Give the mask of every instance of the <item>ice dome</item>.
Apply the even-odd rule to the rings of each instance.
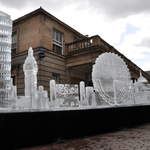
[[[37,63],[33,55],[33,50],[31,46],[28,51],[28,55],[23,66],[23,69],[24,71],[35,70],[37,73],[38,69]]]

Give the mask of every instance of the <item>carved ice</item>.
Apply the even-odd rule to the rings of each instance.
[[[86,87],[86,98],[89,106],[91,106],[95,107],[97,105],[96,100],[94,89],[93,87]]]
[[[29,97],[33,98],[35,97],[35,93],[37,93],[37,75],[38,69],[36,61],[33,55],[33,50],[30,46],[28,53],[28,55],[24,63],[23,68],[24,73],[25,77],[25,96],[31,96]]]
[[[3,107],[7,107],[11,106],[12,102],[10,98],[11,97],[10,93],[11,79],[11,41],[12,25],[12,21],[10,17],[10,16],[5,13],[0,11],[0,106]]]
[[[50,80],[50,103],[51,107],[57,107],[56,93],[56,85],[55,80]]]
[[[150,103],[150,83],[149,85],[147,81],[143,76],[141,70],[140,73],[140,77],[139,77],[137,82],[135,83],[134,90],[136,98],[135,99],[135,103],[138,104],[144,104],[142,103],[146,104]]]
[[[88,100],[87,102],[86,95],[85,84],[82,80],[80,83],[80,104],[83,106],[87,106],[88,104]]]
[[[74,84],[73,85],[71,84],[56,84],[56,92],[58,104],[61,107],[78,107],[79,105],[79,98],[78,85]]]
[[[92,78],[95,90],[95,92],[96,90],[105,102],[111,105],[117,105],[123,102],[125,100],[123,99],[122,101],[122,96],[124,96],[126,90],[128,90],[128,85],[130,82],[130,74],[126,64],[125,63],[120,57],[115,54],[111,53],[104,53],[97,58],[94,66],[93,67]]]
[[[39,86],[38,95],[37,101],[37,105],[39,109],[49,109],[49,101],[47,91],[45,91],[43,86]]]
[[[23,65],[24,76],[25,88],[25,95],[26,97],[30,97],[31,101],[31,108],[35,108],[39,107],[37,105],[36,98],[37,100],[37,77],[38,67],[35,59],[33,55],[33,49],[30,47],[28,51],[28,55]]]
[[[23,66],[23,68],[25,75],[25,96],[21,96],[17,97],[16,86],[12,86],[12,79],[8,87],[9,99],[11,99],[11,102],[8,102],[17,110],[35,110],[33,109],[40,110],[54,110],[77,109],[83,109],[96,108],[96,107],[100,108],[106,105],[112,105],[111,107],[115,106],[124,105],[146,104],[150,104],[150,84],[148,84],[146,79],[143,77],[140,71],[140,76],[137,82],[133,84],[130,79],[130,74],[126,64],[120,57],[114,54],[110,53],[105,53],[99,56],[93,66],[92,77],[94,87],[86,87],[83,81],[80,82],[79,85],[75,84],[56,84],[55,80],[50,80],[50,100],[49,100],[47,91],[45,91],[43,86],[39,86],[37,90],[37,73],[38,69],[36,61],[34,57],[32,48],[29,48],[28,55]],[[80,100],[78,99],[80,95]]]

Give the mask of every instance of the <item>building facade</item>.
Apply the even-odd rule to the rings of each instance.
[[[91,78],[92,66],[95,62],[97,56],[105,52],[111,52],[117,54],[123,58],[127,64],[131,74],[133,80],[135,80],[139,77],[141,69],[118,51],[97,35],[90,37],[85,36],[80,33],[71,27],[61,21],[43,9],[40,8],[24,16],[13,21],[12,44],[12,76],[14,84],[18,86],[18,95],[24,95],[24,82],[23,67],[23,63],[27,55],[27,51],[30,46],[32,46],[34,50],[34,55],[36,59],[38,66],[38,86],[43,85],[46,90],[49,90],[49,80],[52,79],[56,80],[57,83],[78,83],[81,81],[85,81],[86,84],[91,85],[92,83]],[[142,71],[143,76],[150,82],[150,76],[146,72]]]

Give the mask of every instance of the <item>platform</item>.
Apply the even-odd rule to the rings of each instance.
[[[3,137],[0,144],[12,148],[22,147],[36,145],[47,144],[51,142],[56,141],[59,139],[80,137],[94,135],[106,132],[117,130],[121,128],[133,127],[150,121],[150,108],[149,104],[144,106],[117,107],[109,108],[104,108],[75,110],[43,111],[39,112],[35,111],[29,112],[4,112],[0,113],[0,125],[1,137]]]

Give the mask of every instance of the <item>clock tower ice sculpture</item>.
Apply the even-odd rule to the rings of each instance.
[[[37,77],[38,67],[35,59],[33,55],[33,49],[30,47],[28,51],[28,55],[23,65],[23,69],[25,77],[24,82],[25,80],[25,97],[29,97],[31,100],[31,108],[36,108],[37,91]]]
[[[7,107],[9,104],[9,96],[11,84],[11,43],[12,25],[12,21],[9,15],[5,13],[0,11],[0,107]]]

